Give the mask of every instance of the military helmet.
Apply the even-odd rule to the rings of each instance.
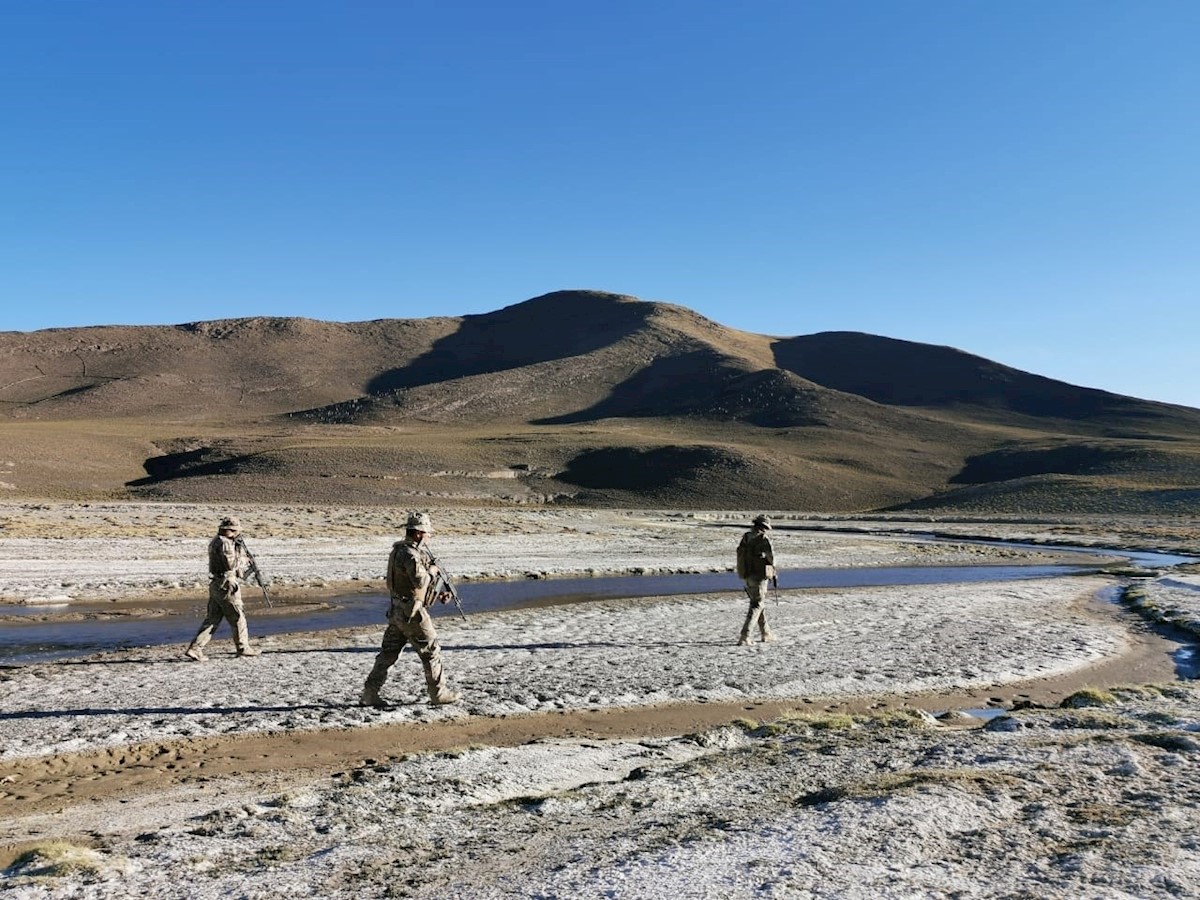
[[[752,525],[769,531],[772,528],[769,517],[764,514],[760,514],[753,519]]]
[[[219,526],[219,530],[223,531],[240,532],[241,528],[240,519],[235,516],[227,516],[221,519]]]
[[[426,533],[432,533],[433,530],[431,520],[427,513],[422,512],[409,514],[406,524],[406,530],[411,530],[420,531]]]

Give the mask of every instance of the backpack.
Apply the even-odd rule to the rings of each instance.
[[[749,548],[751,532],[744,534],[737,548],[736,569],[738,577],[745,579],[750,575],[750,559]]]

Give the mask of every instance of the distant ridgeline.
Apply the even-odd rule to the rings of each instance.
[[[262,317],[167,326],[97,327],[0,334],[0,408],[13,459],[0,477],[10,495],[415,505],[516,503],[824,511],[921,510],[1018,514],[1193,514],[1200,482],[1200,411],[1065,384],[952,349],[847,331],[778,338],[729,329],[683,307],[594,291],[561,291],[481,315],[345,323]]]

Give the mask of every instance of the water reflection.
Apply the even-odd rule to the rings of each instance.
[[[112,605],[71,604],[70,610],[91,613],[103,611],[111,615],[80,621],[38,622],[6,621],[0,633],[0,664],[22,664],[79,656],[107,650],[176,643],[184,646],[193,637],[205,612],[202,604],[190,603],[172,610],[178,614],[143,618],[112,615]],[[470,613],[611,599],[688,594],[741,594],[741,582],[733,573],[717,573],[570,578],[492,582],[464,582],[458,586],[466,612]],[[861,568],[820,568],[788,570],[780,576],[781,588],[817,588],[962,583],[1032,579],[1095,571],[1094,566],[1040,565],[1036,566],[942,566]],[[321,605],[308,603],[292,613],[284,606],[264,615],[251,601],[248,612],[252,636],[317,631],[376,624],[382,628],[388,600],[383,593],[361,593],[331,597]],[[46,608],[10,607],[3,611],[33,615],[46,612]],[[435,608],[435,616],[458,615],[453,605]],[[223,624],[214,636],[217,641],[229,639],[228,625]],[[157,603],[152,606],[161,610],[169,604]]]

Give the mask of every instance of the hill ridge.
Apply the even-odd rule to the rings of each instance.
[[[71,434],[74,423],[124,423],[129,437],[112,436],[114,461],[92,482],[72,440],[47,447],[9,480],[15,491],[74,491],[171,497],[326,495],[357,499],[424,497],[443,502],[551,502],[726,506],[731,503],[854,510],[918,503],[1034,503],[1038,491],[1093,498],[1131,496],[1200,484],[1200,411],[1066,384],[952,348],[843,330],[780,338],[732,329],[684,306],[594,290],[562,290],[471,315],[339,322],[302,317],[254,316],[166,325],[106,326],[0,333],[0,427],[7,438],[33,446],[41,433]],[[423,434],[419,447],[403,436]]]

